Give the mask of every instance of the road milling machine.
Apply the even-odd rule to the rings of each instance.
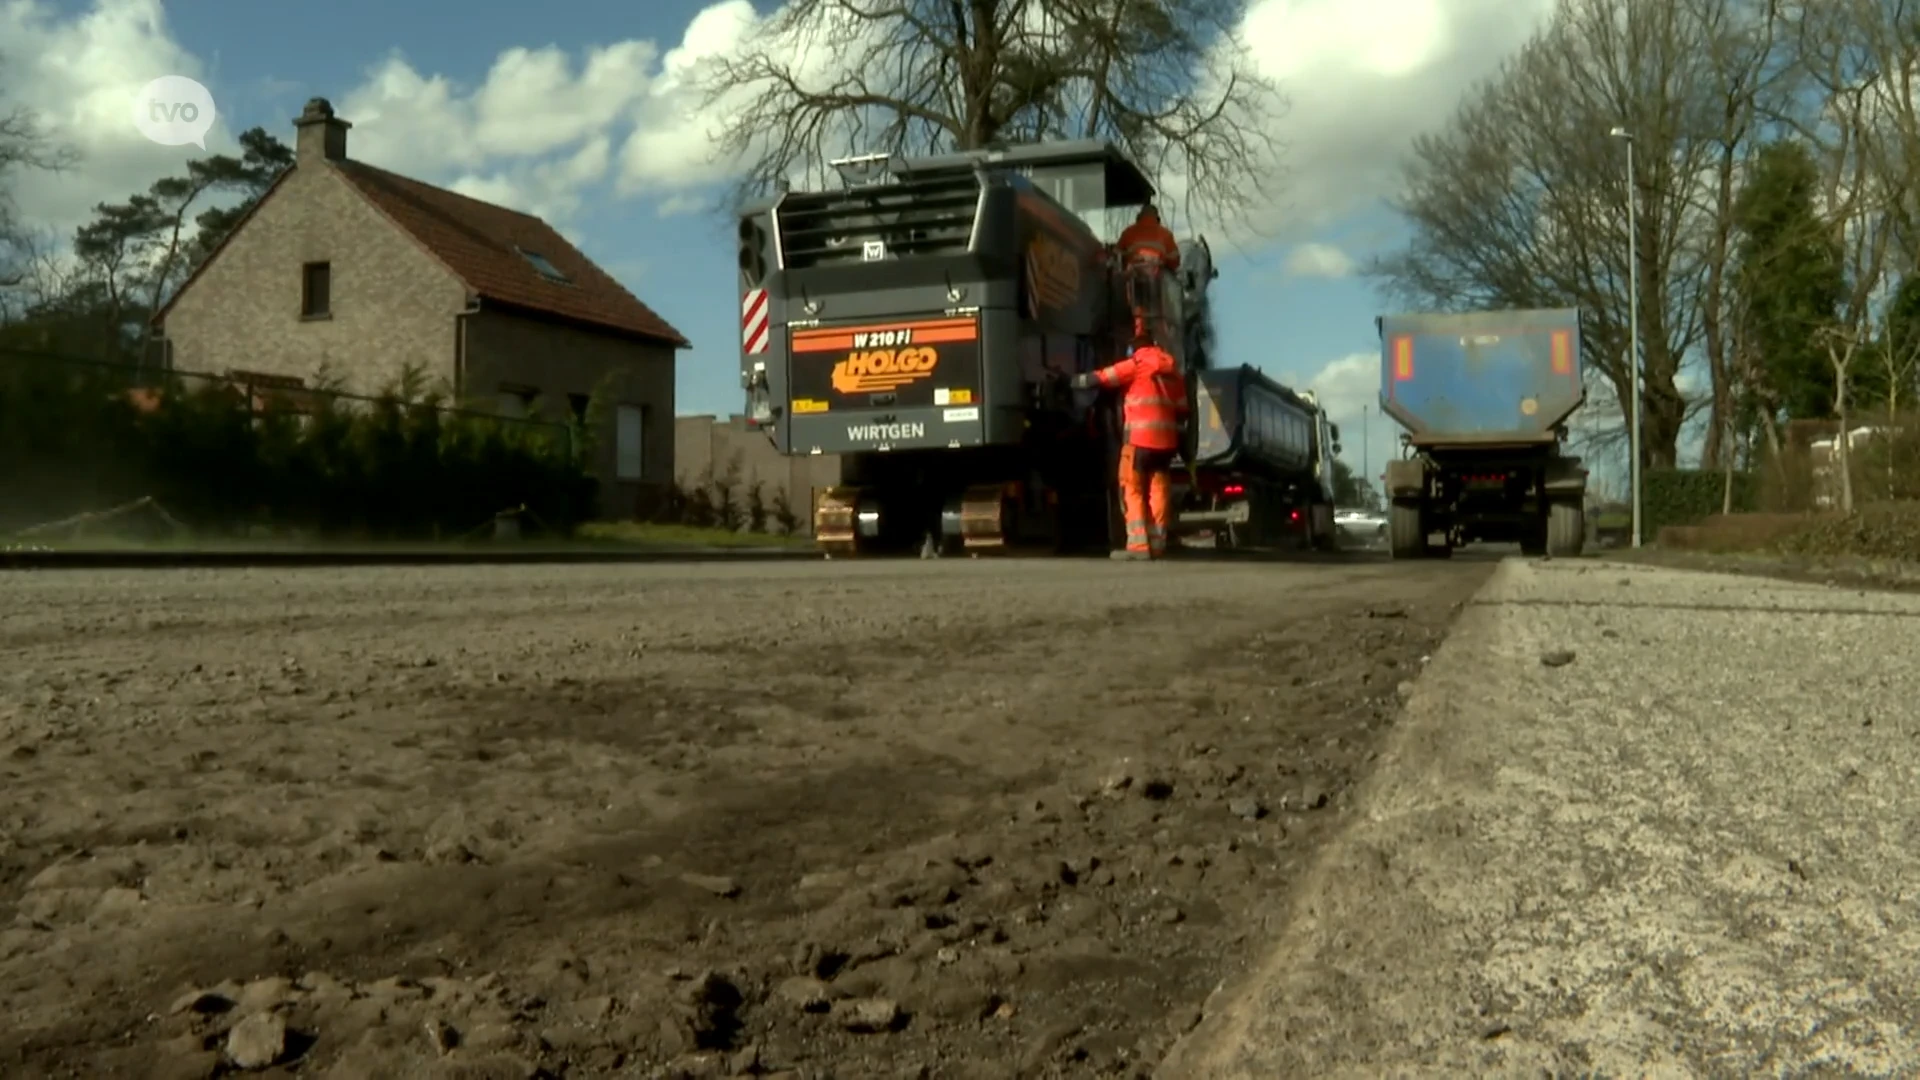
[[[1127,275],[1111,240],[1155,190],[1141,171],[1110,143],[1086,139],[913,158],[875,154],[832,162],[844,183],[833,190],[789,191],[743,209],[739,218],[743,385],[749,419],[786,455],[842,454],[844,485],[815,493],[812,523],[818,545],[830,555],[893,550],[933,555],[1028,546],[1063,551],[1120,547],[1122,527],[1115,474],[1121,441],[1118,395],[1071,390],[1070,378],[1125,356],[1137,308],[1189,373],[1207,367],[1206,290],[1217,274],[1203,238],[1186,243],[1178,273]]]

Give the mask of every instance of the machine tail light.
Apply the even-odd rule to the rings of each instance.
[[[1300,521],[1302,517],[1301,511],[1295,509],[1290,512],[1290,521],[1296,523]]]
[[[1238,496],[1244,494],[1244,489],[1243,485],[1229,484],[1223,487],[1222,491],[1224,495],[1231,496]]]

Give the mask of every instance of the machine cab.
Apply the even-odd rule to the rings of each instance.
[[[1144,173],[1113,144],[1099,140],[1081,140],[990,151],[987,159],[1020,175],[1082,221],[1108,249],[1109,267],[1122,270],[1120,255],[1112,246],[1144,205],[1153,200],[1155,189]],[[1143,316],[1158,340],[1186,366],[1186,295],[1193,291],[1159,273],[1115,274],[1108,304],[1115,337],[1130,338],[1135,314]]]
[[[1017,155],[1028,160],[1013,162],[1013,169],[1082,220],[1104,243],[1112,245],[1140,207],[1151,201],[1156,191],[1141,170],[1110,143],[1094,139],[1034,146],[1009,153],[1010,158]]]

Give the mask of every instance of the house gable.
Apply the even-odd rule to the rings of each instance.
[[[467,306],[467,287],[445,264],[368,202],[354,185],[324,162],[295,166],[283,176],[163,310],[161,318],[179,368],[215,372],[236,369],[309,378],[324,366],[361,393],[377,390],[414,365],[433,378],[453,378],[455,316]],[[310,263],[328,264],[330,311],[317,317],[302,317],[303,267]]]

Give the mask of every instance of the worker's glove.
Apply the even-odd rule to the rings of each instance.
[[[1095,388],[1096,382],[1092,372],[1083,372],[1073,376],[1069,382],[1071,388],[1078,390],[1085,390]]]

